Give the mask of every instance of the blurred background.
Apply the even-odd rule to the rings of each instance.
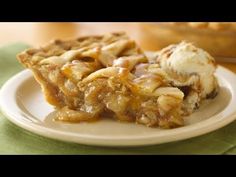
[[[208,51],[212,55],[216,57],[223,57],[232,58],[236,57],[236,52],[235,48],[236,44],[236,23],[220,23],[212,22],[208,23],[204,22],[192,23],[191,22],[185,23],[170,22],[168,23],[0,23],[0,45],[15,42],[23,42],[36,47],[48,42],[50,40],[58,38],[65,39],[75,38],[79,36],[95,34],[101,34],[109,32],[124,31],[132,38],[136,40],[141,47],[145,50],[158,50],[170,44],[179,42],[183,40],[191,42],[200,47]]]
[[[65,39],[75,38],[83,35],[100,34],[116,31],[126,31],[130,35],[136,39],[137,37],[139,23],[67,23],[21,23],[14,23],[0,23],[0,44],[3,44],[15,42],[22,42],[30,44],[34,46],[39,46],[46,43],[50,40],[58,38]]]

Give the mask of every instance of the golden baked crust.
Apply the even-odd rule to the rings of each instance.
[[[133,55],[138,55],[142,53],[140,49],[136,45],[134,41],[128,39],[125,33],[113,33],[102,36],[94,36],[82,37],[75,40],[61,41],[63,40],[55,40],[44,46],[39,48],[33,48],[25,50],[17,56],[18,60],[27,68],[30,68],[33,72],[36,79],[41,85],[44,93],[48,102],[58,107],[62,107],[69,104],[71,108],[71,97],[78,93],[77,86],[73,83],[79,82],[82,78],[95,71],[104,67],[111,65],[113,60],[121,56],[130,56],[129,52]],[[72,103],[76,100],[72,99]],[[66,87],[74,87],[72,88],[68,88]]]

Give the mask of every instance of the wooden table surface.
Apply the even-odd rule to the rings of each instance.
[[[105,32],[123,31],[127,32],[129,36],[134,39],[140,44],[144,43],[140,38],[140,32],[138,29],[138,23],[22,23],[16,22],[18,23],[0,23],[0,45],[8,44],[14,42],[24,42],[30,44],[34,46],[38,46],[48,42],[49,40],[57,38],[62,38],[64,39],[69,38],[73,38],[77,37],[81,35],[100,34],[107,33]],[[236,73],[236,64],[226,63],[220,62],[219,64],[227,68]],[[146,44],[144,50],[149,50]],[[146,34],[141,34],[144,35]]]

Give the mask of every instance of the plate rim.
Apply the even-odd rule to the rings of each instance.
[[[178,141],[195,137],[208,133],[223,127],[236,119],[236,109],[232,109],[229,115],[213,122],[211,120],[221,116],[219,114],[226,109],[231,105],[236,102],[236,96],[233,91],[232,85],[236,89],[236,83],[231,82],[229,86],[231,93],[231,99],[228,104],[226,108],[219,113],[211,117],[206,120],[190,125],[183,127],[169,130],[165,130],[165,132],[159,132],[159,136],[155,135],[149,136],[145,135],[145,136],[132,137],[132,139],[123,137],[119,139],[119,137],[112,138],[104,137],[97,137],[93,135],[83,135],[71,132],[65,132],[42,126],[31,122],[21,121],[25,119],[19,119],[19,115],[15,114],[15,112],[11,112],[7,107],[4,94],[12,84],[13,82],[18,81],[18,86],[22,84],[25,81],[33,76],[30,70],[27,69],[20,72],[13,76],[1,87],[0,94],[0,108],[2,112],[6,117],[9,120],[20,127],[29,131],[45,137],[59,140],[69,142],[79,143],[81,144],[101,146],[114,146],[118,147],[135,146],[141,146],[159,144],[175,141]],[[229,70],[221,66],[218,66],[217,70],[225,73],[223,74],[230,76],[230,78],[220,78],[226,80],[232,80],[232,76],[236,80],[236,75]],[[16,83],[15,90],[18,88]],[[160,135],[164,133],[163,137]],[[212,125],[209,127],[207,126]],[[165,134],[168,133],[166,136]]]

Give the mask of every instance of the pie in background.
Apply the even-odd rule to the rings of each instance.
[[[212,56],[222,58],[236,58],[236,52],[235,48],[236,44],[236,22],[166,22],[160,23],[143,23],[139,25],[139,40],[142,45],[141,46],[146,50],[159,50],[171,44],[178,43],[184,40],[190,42],[199,47],[209,52]]]

